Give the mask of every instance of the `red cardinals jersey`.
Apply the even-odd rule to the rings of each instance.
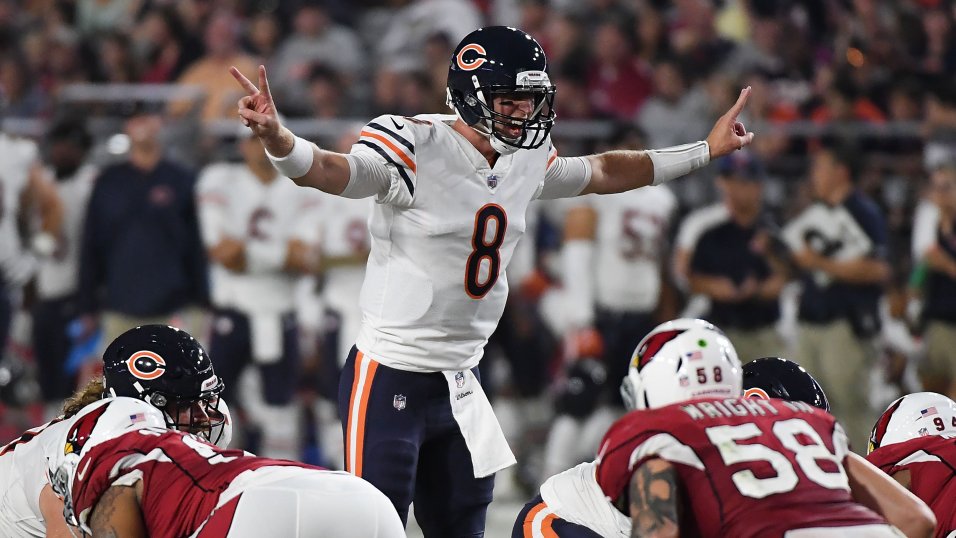
[[[788,530],[807,528],[827,528],[886,523],[880,516],[853,501],[843,463],[848,452],[846,436],[832,416],[802,402],[738,398],[694,400],[657,409],[629,413],[613,425],[603,439],[598,457],[597,481],[611,502],[626,501],[632,473],[649,459],[660,458],[675,465],[693,521],[681,523],[696,527],[700,536],[768,537],[781,536]]]
[[[82,521],[89,518],[90,512],[104,492],[113,484],[133,485],[137,478],[143,481],[141,507],[145,523],[150,536],[176,538],[188,536],[197,529],[216,507],[219,496],[240,473],[268,466],[295,466],[313,469],[318,468],[295,462],[255,457],[238,450],[223,450],[178,431],[143,429],[128,433],[94,446],[78,463],[72,491],[75,511]]]
[[[917,438],[879,448],[867,456],[868,461],[890,475],[904,470],[910,472],[910,490],[918,497],[928,504],[937,518],[937,530],[935,536],[940,537],[946,536],[956,530],[956,437],[931,435]]]

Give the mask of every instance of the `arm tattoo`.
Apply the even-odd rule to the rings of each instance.
[[[677,472],[671,464],[659,459],[646,461],[632,476],[629,493],[630,513],[633,524],[631,538],[679,536],[679,497]]]
[[[116,528],[112,520],[117,510],[117,501],[129,488],[113,486],[109,488],[104,492],[95,506],[90,517],[90,527],[93,532],[93,536],[97,538],[118,538],[121,536],[119,532]]]

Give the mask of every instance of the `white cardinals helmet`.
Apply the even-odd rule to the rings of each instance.
[[[621,392],[628,410],[656,408],[691,399],[709,397],[739,397],[742,393],[742,368],[735,349],[727,337],[711,323],[698,319],[683,318],[664,323],[658,326],[642,339],[632,355],[627,377],[622,381]]]

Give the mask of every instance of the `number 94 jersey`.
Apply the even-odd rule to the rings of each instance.
[[[360,301],[364,320],[356,344],[364,354],[387,366],[410,371],[464,370],[476,365],[503,311],[508,292],[505,271],[519,238],[524,233],[527,207],[533,199],[575,196],[584,189],[591,175],[586,159],[558,157],[549,139],[536,149],[521,149],[510,155],[500,155],[493,167],[471,143],[451,127],[457,117],[445,115],[423,115],[413,118],[385,115],[368,122],[349,154],[384,167],[389,171],[390,183],[380,188],[370,221],[371,249]]]
[[[852,500],[844,463],[848,450],[845,433],[832,416],[801,402],[737,398],[693,400],[653,410],[633,411],[617,421],[608,431],[601,443],[596,474],[598,482],[607,497],[616,504],[626,499],[632,473],[649,459],[660,458],[673,464],[679,476],[687,520],[680,523],[695,529],[700,536],[771,537],[796,529],[824,529],[886,524],[880,516]]]

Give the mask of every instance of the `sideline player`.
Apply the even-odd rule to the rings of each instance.
[[[893,402],[881,416],[872,429],[867,460],[881,469],[929,505],[938,519],[937,537],[956,537],[956,402],[938,393],[920,392],[904,396]]]
[[[708,535],[749,536],[779,535],[792,529],[809,528],[807,536],[896,536],[878,515],[853,500],[886,513],[911,536],[928,536],[933,521],[925,506],[872,467],[845,466],[845,437],[833,418],[802,403],[762,402],[741,398],[741,369],[731,343],[710,323],[685,319],[665,323],[646,336],[636,350],[622,387],[629,409],[644,409],[624,416],[606,435],[598,459],[550,478],[541,488],[541,495],[520,514],[512,536],[523,537],[541,536],[548,530],[561,537],[632,536],[632,523],[642,529],[641,536],[654,529],[666,536],[695,531]],[[655,473],[652,487],[634,489],[636,485],[650,486],[646,475]],[[726,452],[740,455],[735,461],[725,461]],[[745,463],[762,474],[734,466]],[[763,478],[771,468],[777,473],[776,478]],[[763,440],[761,444],[737,443],[751,439]],[[672,510],[670,517],[654,510]],[[794,443],[798,437],[809,445]],[[751,517],[764,512],[768,517]]]
[[[61,434],[58,453],[51,461],[50,476],[54,488],[64,499],[64,516],[69,523],[94,536],[177,538],[189,536],[224,538],[269,537],[282,538],[331,537],[402,538],[405,530],[388,498],[365,481],[348,473],[325,470],[292,461],[259,458],[239,450],[223,450],[184,432],[166,429],[162,414],[155,408],[132,398],[113,398],[85,408],[71,428]]]
[[[370,223],[372,246],[362,292],[363,324],[340,381],[340,408],[346,435],[346,470],[367,479],[389,496],[405,522],[411,501],[425,536],[482,536],[495,473],[515,462],[475,372],[488,338],[499,321],[509,291],[504,273],[526,224],[527,205],[533,200],[622,192],[675,179],[751,143],[753,137],[737,119],[751,91],[745,88],[732,108],[718,120],[706,140],[659,150],[608,152],[585,157],[559,157],[548,136],[554,121],[555,86],[550,83],[544,51],[530,35],[513,28],[495,26],[473,31],[456,47],[448,69],[448,102],[457,115],[381,116],[368,123],[348,155],[323,150],[295,135],[279,123],[264,67],[260,66],[258,88],[234,68],[230,71],[248,94],[238,102],[240,118],[259,138],[281,173],[301,185],[350,198],[377,197]]]
[[[155,325],[137,327],[124,333],[111,343],[104,354],[104,378],[93,380],[63,403],[63,415],[43,425],[25,432],[18,438],[0,448],[0,536],[7,538],[43,537],[52,538],[72,538],[63,520],[63,502],[53,493],[47,478],[47,460],[60,448],[58,437],[72,427],[77,415],[84,407],[111,395],[131,396],[145,401],[162,411],[165,425],[202,436],[226,448],[231,437],[230,415],[224,401],[217,399],[222,385],[201,345],[184,331],[168,326]]]

